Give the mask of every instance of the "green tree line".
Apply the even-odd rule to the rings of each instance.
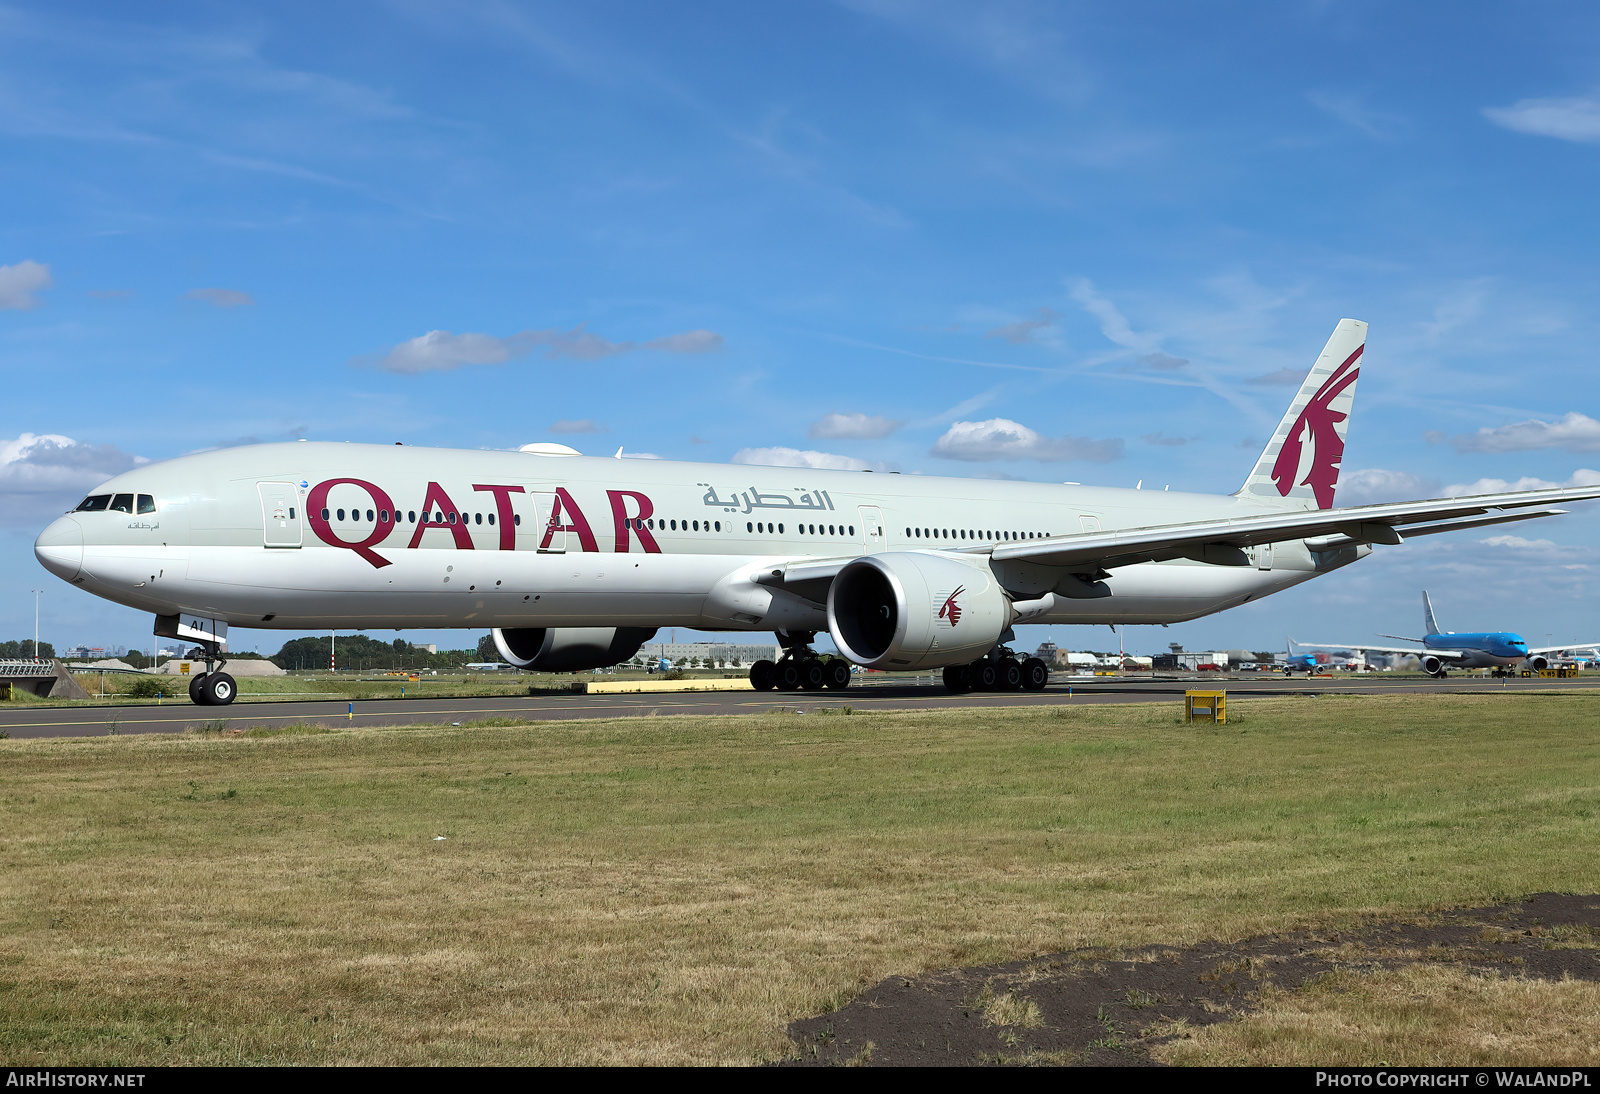
[[[500,659],[490,636],[485,635],[475,648],[443,651],[433,654],[402,639],[388,643],[360,634],[336,636],[333,641],[333,655],[336,667],[341,670],[430,669],[459,669],[467,663]],[[279,651],[267,659],[285,670],[325,671],[329,668],[330,645],[328,637],[304,637],[287,641]]]
[[[35,641],[31,638],[14,641],[0,642],[0,659],[34,658]],[[38,656],[42,658],[52,658],[56,656],[55,650],[52,644],[41,640],[38,644]]]

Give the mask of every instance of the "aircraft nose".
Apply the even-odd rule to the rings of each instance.
[[[45,568],[62,579],[71,582],[77,577],[81,569],[83,556],[83,537],[81,525],[71,516],[63,516],[51,524],[37,539],[35,545],[35,556]]]

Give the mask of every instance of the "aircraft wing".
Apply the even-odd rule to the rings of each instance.
[[[1529,648],[1528,652],[1530,656],[1540,654],[1564,651],[1591,650],[1600,651],[1600,643],[1592,642],[1578,642],[1547,647]]]
[[[1361,643],[1326,643],[1304,642],[1296,640],[1295,645],[1321,649],[1407,654],[1418,656],[1433,656],[1443,660],[1458,660],[1465,656],[1468,651],[1459,650],[1387,647]]]
[[[1405,538],[1559,514],[1552,504],[1600,497],[1600,487],[1539,490],[1318,510],[1286,510],[1250,516],[1083,533],[998,545],[991,550],[995,560],[1019,559],[1052,566],[1106,569],[1143,562],[1187,557],[1224,564],[1249,565],[1242,547],[1287,540],[1306,539],[1313,550],[1327,550],[1363,543],[1400,544]]]

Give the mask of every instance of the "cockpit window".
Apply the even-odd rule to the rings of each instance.
[[[111,499],[111,495],[95,495],[86,497],[75,510],[80,512],[101,511],[106,510]]]
[[[151,514],[156,512],[156,506],[153,496],[140,493],[137,497],[137,514]]]
[[[114,494],[109,509],[113,511],[132,514],[134,509],[134,494]]]

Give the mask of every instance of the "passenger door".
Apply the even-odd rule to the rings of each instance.
[[[567,533],[563,528],[558,529],[553,527],[556,517],[557,496],[553,491],[530,491],[534,504],[537,527],[538,553],[565,553]]]
[[[292,483],[265,482],[257,484],[263,513],[263,545],[270,548],[300,548],[303,542],[303,517],[296,488]]]
[[[878,506],[859,506],[858,510],[860,515],[862,542],[869,550],[879,550],[886,547],[886,528],[881,510]]]

